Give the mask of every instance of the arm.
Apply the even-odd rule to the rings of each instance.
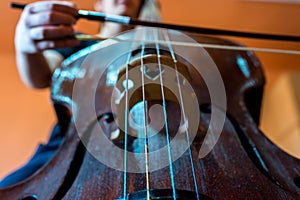
[[[55,1],[49,2],[37,2],[26,6],[21,16],[16,29],[15,38],[16,57],[19,73],[25,84],[33,88],[44,88],[49,86],[51,81],[51,76],[54,69],[62,61],[62,57],[52,52],[45,54],[43,52],[48,49],[71,47],[79,45],[79,41],[72,37],[74,34],[73,26],[76,21],[77,10],[74,4],[67,2],[59,2]]]

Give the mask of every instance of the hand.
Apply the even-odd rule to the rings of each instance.
[[[74,35],[74,31],[73,26],[76,22],[77,11],[75,4],[70,2],[54,1],[43,1],[29,4],[25,7],[23,12],[17,25],[15,36],[15,42],[16,50],[23,53],[34,54],[42,51],[48,49],[60,48],[67,47],[71,47],[79,45],[79,41],[73,37]]]

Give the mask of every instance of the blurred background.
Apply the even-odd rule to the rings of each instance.
[[[0,179],[8,173],[24,164],[31,156],[39,143],[46,142],[56,119],[50,100],[50,90],[33,90],[28,88],[21,82],[16,68],[14,46],[14,30],[21,12],[22,11],[9,8],[9,0],[0,0],[0,7],[0,36],[0,59],[1,63],[0,84],[1,97],[0,102]],[[190,0],[186,1],[178,0],[160,0],[163,21],[173,23],[214,28],[281,34],[300,35],[300,1],[278,0],[221,0]],[[300,85],[300,55],[273,54],[267,53],[256,53],[264,68],[267,80],[265,90],[261,121],[261,128],[270,139],[291,155],[300,157],[300,127],[299,123]],[[250,39],[230,38],[251,47],[261,47],[296,50],[300,50],[300,43],[265,41]],[[83,32],[95,34],[99,27],[98,23],[81,20],[76,27]],[[93,0],[73,0],[82,9],[93,9]],[[33,1],[18,0],[19,2],[28,3]]]

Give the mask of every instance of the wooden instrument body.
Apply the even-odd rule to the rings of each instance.
[[[197,136],[191,145],[192,157],[195,169],[198,191],[204,198],[220,199],[300,199],[299,181],[300,175],[300,161],[286,154],[266,138],[258,128],[259,117],[264,81],[263,71],[258,60],[252,52],[246,52],[212,49],[206,49],[216,64],[224,82],[227,99],[226,119],[223,130],[217,143],[209,154],[203,158],[198,158],[198,154],[211,119],[210,100],[208,90],[202,78],[193,71],[192,66],[187,66],[192,77],[191,84],[196,92],[200,110],[200,117]],[[92,113],[86,113],[85,122],[80,125],[81,129],[75,125],[72,110],[74,83],[80,74],[78,70],[86,55],[82,55],[59,70],[53,75],[52,100],[57,112],[59,121],[65,133],[65,139],[53,159],[31,177],[16,185],[0,190],[0,199],[20,199],[34,195],[40,199],[114,199],[123,197],[124,181],[124,173],[109,167],[98,161],[84,146],[88,145],[91,150],[108,152],[112,151],[106,146],[99,145],[97,138],[98,130],[97,125],[101,126],[107,136],[116,128],[115,120],[112,120],[111,99],[113,89],[100,82],[96,89],[95,100],[95,108],[98,118],[94,118]],[[173,163],[174,171],[174,179],[177,191],[195,191],[189,153],[185,152],[182,156]],[[128,199],[140,199],[133,194],[146,189],[146,175],[142,173],[127,173],[126,190],[129,194]],[[150,173],[150,189],[172,189],[169,165],[159,170]],[[223,45],[237,45],[227,40],[200,36],[192,36],[198,43],[213,43]],[[150,148],[157,148],[165,143],[165,132],[149,140]],[[142,143],[134,140],[129,145],[131,152],[140,151]],[[118,165],[123,165],[123,153],[116,157],[106,154]],[[167,111],[171,113],[177,108],[172,109],[172,103],[166,107],[171,109]],[[83,144],[78,135],[85,138],[88,143]],[[89,77],[83,77],[85,84],[89,85]],[[83,102],[86,97],[83,91],[81,98]],[[154,161],[168,158],[150,158]],[[141,161],[137,159],[135,164],[139,166]],[[245,61],[246,65],[239,63],[239,60]],[[246,66],[248,70],[242,69]]]

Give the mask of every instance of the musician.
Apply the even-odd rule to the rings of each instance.
[[[15,39],[16,56],[18,69],[21,78],[26,85],[32,88],[46,88],[50,86],[52,73],[55,69],[64,59],[77,51],[97,42],[95,41],[80,41],[75,38],[76,30],[74,30],[74,26],[77,20],[76,18],[78,10],[74,3],[61,1],[42,1],[33,3],[27,5],[22,13],[16,28]],[[62,141],[59,125],[56,125],[51,134],[48,144],[39,146],[36,152],[26,165],[4,178],[0,183],[0,187],[6,187],[25,179],[34,173],[48,161],[49,161]],[[156,0],[97,0],[94,7],[96,11],[110,14],[130,16],[129,17],[146,19],[150,16],[155,16],[159,19],[159,14]],[[99,33],[99,37],[110,37],[133,27],[131,27],[109,22],[103,23]]]

